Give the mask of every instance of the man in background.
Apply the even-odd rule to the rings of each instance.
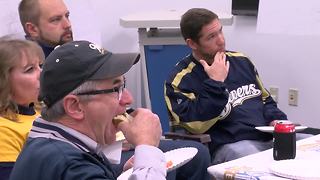
[[[21,23],[26,34],[26,38],[30,40],[35,41],[41,46],[44,51],[46,58],[55,46],[64,44],[73,40],[73,35],[71,25],[69,18],[70,13],[66,6],[62,0],[22,0],[19,5],[19,14]]]
[[[19,6],[19,12],[21,23],[28,39],[38,42],[45,52],[46,56],[53,50],[56,45],[60,45],[73,40],[71,24],[69,18],[69,11],[62,0],[22,0]],[[201,179],[205,180],[210,178],[207,172],[207,168],[210,164],[210,160],[211,158],[207,147],[195,141],[183,141],[161,140],[159,146],[160,149],[164,152],[178,148],[185,147],[194,147],[198,149],[198,153],[192,160],[182,167],[175,171],[168,173],[167,179],[179,179],[194,180]],[[118,175],[122,172],[124,164],[134,153],[134,149],[127,151],[123,151],[123,153],[120,165],[115,165],[114,167]],[[193,168],[193,172],[189,170]]]
[[[192,49],[192,53],[187,56],[178,63],[169,75],[165,83],[165,96],[168,109],[172,117],[177,122],[191,132],[197,134],[205,133],[210,134],[212,141],[209,146],[213,157],[213,164],[225,162],[268,149],[272,147],[272,134],[259,131],[254,127],[273,125],[276,120],[286,120],[287,116],[278,108],[276,103],[263,85],[254,64],[246,56],[239,52],[227,51],[225,48],[225,41],[220,20],[217,15],[209,10],[202,8],[192,8],[183,15],[180,24],[181,32],[188,46]]]

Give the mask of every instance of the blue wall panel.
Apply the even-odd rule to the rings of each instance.
[[[168,74],[172,69],[176,63],[191,52],[191,49],[185,45],[147,45],[145,47],[146,67],[147,65],[148,80],[150,97],[151,101],[152,111],[157,114],[160,118],[163,132],[169,131],[169,121],[165,103],[164,96],[164,82]]]

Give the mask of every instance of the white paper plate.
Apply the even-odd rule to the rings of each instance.
[[[185,148],[181,148],[172,150],[165,153],[164,152],[165,156],[167,162],[172,161],[172,166],[167,168],[167,171],[169,171],[173,170],[182,166],[188,162],[196,155],[198,151],[196,148],[191,147],[187,147]]]
[[[164,153],[166,161],[168,162],[170,161],[172,162],[172,166],[167,168],[167,172],[171,171],[182,166],[188,162],[196,155],[198,151],[196,148],[191,147],[187,147],[185,148],[180,148],[169,151],[165,153]],[[129,169],[120,175],[117,179],[118,180],[127,180],[132,173],[133,169],[132,167],[131,169]]]
[[[260,126],[258,127],[254,127],[257,129],[263,132],[267,132],[272,133],[274,131],[274,127],[272,126]],[[296,132],[299,132],[309,127],[305,126],[296,126],[295,128]]]
[[[272,173],[279,176],[292,179],[305,180],[319,180],[320,176],[319,165],[318,166],[319,161],[314,159],[308,159],[310,160],[304,159],[294,159],[292,160],[291,160],[274,161],[270,168],[271,173]]]

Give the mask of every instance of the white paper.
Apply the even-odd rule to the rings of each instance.
[[[121,159],[122,145],[122,141],[115,141],[115,142],[109,145],[104,145],[106,146],[102,147],[102,151],[107,158],[111,164],[119,164]]]

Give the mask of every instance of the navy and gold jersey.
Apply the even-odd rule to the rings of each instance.
[[[263,86],[256,70],[252,62],[246,57],[242,53],[227,51],[226,58],[230,65],[228,75],[224,82],[221,82],[210,79],[204,70],[203,66],[191,55],[188,56],[179,62],[170,73],[165,83],[165,98],[167,107],[172,120],[174,124],[178,124],[194,134],[207,133],[211,136],[213,145],[220,145],[235,142],[242,140],[270,140],[273,135],[261,132],[255,129],[256,126],[267,126],[273,120],[287,119],[287,116],[279,109],[267,90]]]

